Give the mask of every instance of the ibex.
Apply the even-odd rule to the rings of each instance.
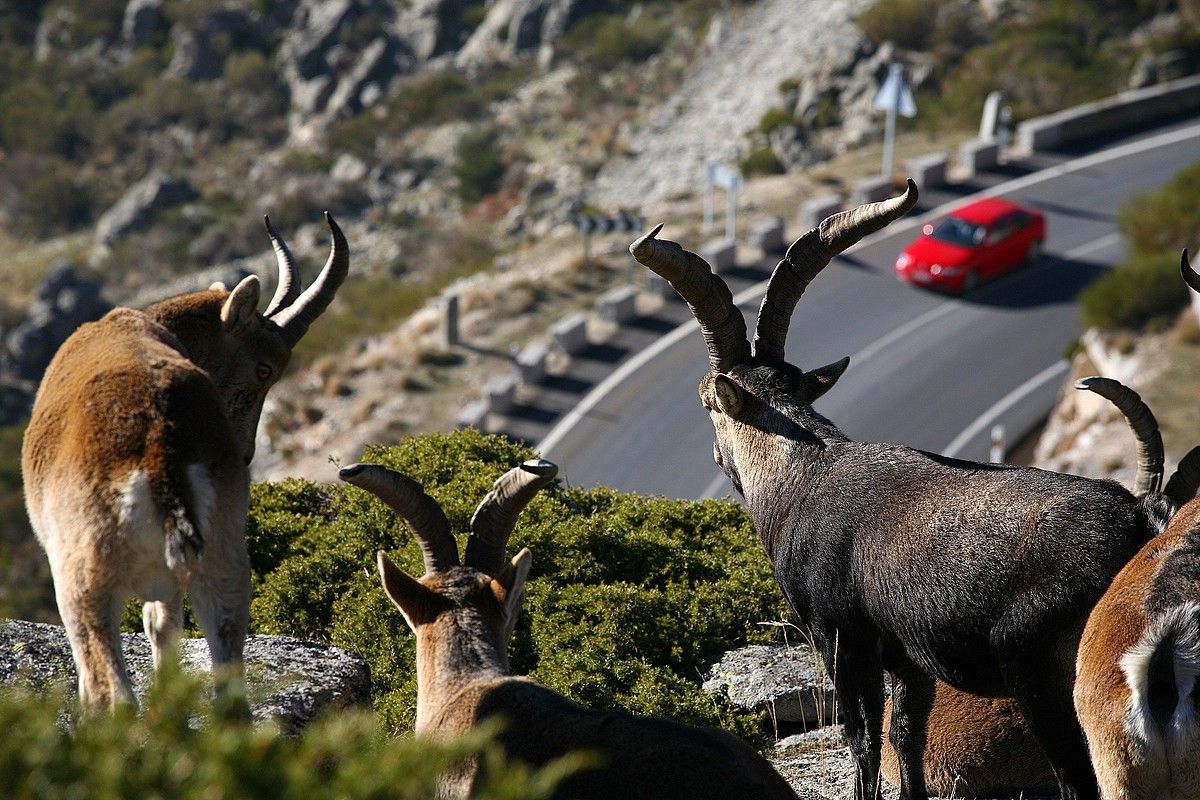
[[[55,355],[40,385],[23,443],[22,464],[27,508],[36,536],[49,557],[58,608],[70,641],[82,700],[89,707],[104,707],[133,697],[120,646],[119,625],[124,601],[132,594],[144,599],[144,625],[157,667],[176,643],[182,626],[182,594],[186,591],[215,663],[239,675],[250,600],[250,570],[245,537],[250,463],[264,397],[288,363],[291,350],[333,298],[348,271],[348,244],[333,218],[325,214],[333,238],[329,259],[315,282],[302,293],[297,269],[285,244],[266,222],[278,262],[279,285],[264,315],[257,312],[261,283],[250,275],[229,292],[221,285],[164,300],[142,311],[120,308],[76,331]]]
[[[938,680],[928,722],[924,758],[927,788],[939,797],[990,797],[1053,793],[1057,785],[1051,768],[1014,701],[1007,698],[985,698],[961,692]],[[1137,472],[1134,482],[1134,493],[1143,498],[1163,527],[1177,507],[1176,501],[1158,492],[1162,479],[1164,456],[1161,436],[1152,413],[1137,394],[1113,380],[1095,377],[1076,382],[1076,388],[1091,391],[1110,400],[1124,415],[1138,444]],[[882,772],[890,781],[899,783],[898,761],[894,750],[886,740],[883,744]],[[890,700],[885,706],[885,717],[890,708]],[[886,717],[883,732],[889,732]]]
[[[506,648],[519,615],[532,556],[527,547],[506,561],[505,548],[522,508],[556,475],[557,468],[547,461],[529,461],[501,476],[476,510],[462,564],[446,517],[439,505],[411,478],[378,465],[354,465],[340,470],[339,478],[375,494],[410,524],[423,553],[425,574],[418,580],[397,569],[382,551],[376,555],[383,587],[416,636],[417,702],[416,733],[441,737],[463,732],[486,720],[499,718],[504,724],[497,741],[507,757],[538,766],[580,750],[597,758],[597,764],[560,785],[557,796],[575,798],[655,797],[660,798],[796,798],[786,782],[751,748],[729,733],[619,712],[590,710],[527,678],[510,676]],[[448,780],[443,793],[453,797],[467,797],[478,772],[472,767]]]
[[[884,670],[891,674],[894,702],[890,737],[901,762],[901,798],[926,798],[922,753],[935,676],[970,694],[1014,697],[1052,764],[1064,798],[1094,797],[1097,791],[1084,740],[1071,705],[1075,652],[1087,612],[1126,560],[1154,533],[1154,524],[1139,499],[1116,483],[1011,466],[967,462],[896,445],[853,442],[812,406],[846,370],[849,358],[807,372],[785,362],[784,345],[791,313],[811,279],[840,251],[906,213],[917,201],[916,185],[910,180],[905,195],[833,215],[793,244],[772,275],[759,313],[753,348],[727,286],[700,257],[656,236],[661,226],[630,245],[634,258],[668,280],[690,305],[708,347],[710,372],[700,380],[699,395],[715,429],[714,459],[743,497],[790,608],[808,625],[834,683],[856,767],[855,797],[874,798],[878,791]]]
[[[1186,454],[1164,491],[1172,501],[1183,504],[1164,533],[1147,543],[1118,574],[1089,616],[1079,647],[1074,700],[1086,736],[1104,800],[1141,800],[1200,797],[1200,712],[1196,679],[1200,672],[1200,499],[1193,499],[1200,482],[1200,447]],[[1200,292],[1200,277],[1191,270],[1185,250],[1181,263],[1182,275],[1193,289]]]

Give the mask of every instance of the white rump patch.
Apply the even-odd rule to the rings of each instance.
[[[1120,666],[1131,694],[1130,703],[1125,715],[1125,730],[1147,757],[1147,749],[1161,753],[1168,748],[1175,750],[1177,744],[1195,739],[1197,732],[1197,718],[1192,700],[1192,691],[1200,674],[1200,604],[1189,602],[1169,609],[1152,622],[1137,644],[1130,648],[1120,659]],[[1150,662],[1155,651],[1165,638],[1173,642],[1170,661],[1177,700],[1165,730],[1158,730],[1151,715],[1148,692]]]
[[[157,515],[152,493],[149,476],[140,469],[130,473],[124,484],[118,491],[118,522],[121,527],[127,529],[142,528],[153,525]]]

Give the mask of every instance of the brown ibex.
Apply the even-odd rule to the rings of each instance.
[[[795,794],[762,756],[730,733],[614,711],[592,711],[527,678],[510,676],[506,648],[519,615],[532,556],[527,547],[506,561],[505,548],[521,510],[558,470],[547,461],[529,461],[501,476],[475,512],[462,565],[445,513],[411,478],[378,465],[353,465],[338,472],[341,479],[375,494],[409,523],[423,552],[425,574],[418,580],[397,569],[381,550],[377,557],[383,587],[416,636],[417,699],[416,733],[437,736],[465,732],[485,720],[500,718],[504,726],[496,739],[507,757],[539,766],[576,751],[590,753],[598,763],[566,780],[555,796],[575,798],[655,797],[660,798],[796,798]],[[478,772],[474,767],[449,779],[443,791],[451,797],[466,797]]]
[[[1164,533],[1147,543],[1120,572],[1090,614],[1078,651],[1074,703],[1085,732],[1104,800],[1141,800],[1200,797],[1200,711],[1196,679],[1200,672],[1200,499],[1193,499],[1200,482],[1200,448],[1194,448],[1184,458],[1163,492],[1176,503],[1183,504]],[[1200,292],[1200,277],[1191,270],[1185,250],[1181,263],[1182,275],[1193,289]]]
[[[842,250],[908,212],[917,201],[916,185],[910,180],[905,195],[836,214],[792,244],[772,276],[759,313],[753,348],[727,286],[700,257],[656,236],[661,225],[629,248],[637,260],[668,280],[690,305],[708,347],[710,372],[700,380],[699,395],[715,429],[714,459],[742,495],[790,608],[808,625],[834,683],[856,765],[856,798],[874,798],[878,791],[884,671],[891,673],[894,704],[889,737],[899,756],[903,800],[927,797],[922,755],[935,677],[972,694],[1014,697],[1049,758],[1065,800],[1096,796],[1096,783],[1071,702],[1075,652],[1088,610],[1128,558],[1157,530],[1142,502],[1116,483],[1011,466],[967,462],[896,445],[854,442],[812,407],[848,367],[848,358],[807,372],[785,362],[784,344],[792,312],[809,282]]]
[[[144,625],[157,667],[182,631],[182,594],[186,591],[215,663],[239,674],[250,600],[250,570],[245,537],[250,463],[265,395],[287,366],[292,348],[332,300],[348,269],[348,246],[336,222],[326,213],[333,240],[328,260],[316,281],[301,294],[298,271],[285,244],[266,223],[278,261],[279,285],[264,315],[257,312],[261,283],[250,275],[229,292],[221,285],[164,300],[142,311],[120,308],[76,331],[55,355],[40,385],[23,443],[22,464],[27,509],[35,532],[49,558],[58,608],[70,641],[83,702],[95,707],[133,699],[118,636],[123,603],[132,594],[144,600]]]

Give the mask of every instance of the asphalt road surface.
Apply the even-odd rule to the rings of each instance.
[[[788,361],[807,370],[851,354],[850,368],[816,407],[853,439],[895,442],[963,458],[987,460],[992,424],[1003,423],[1012,442],[1046,416],[1066,374],[1065,348],[1080,332],[1076,297],[1081,289],[1125,255],[1115,228],[1117,209],[1133,195],[1160,187],[1182,168],[1200,160],[1200,125],[1189,125],[1154,134],[996,186],[986,192],[1042,208],[1049,228],[1043,259],[957,299],[896,282],[891,268],[896,256],[924,222],[948,209],[939,209],[902,219],[830,264],[810,285],[793,316],[787,344]],[[695,392],[708,360],[695,322],[667,335],[600,384],[542,442],[543,455],[559,464],[566,482],[579,486],[605,485],[624,490],[686,498],[731,495],[732,487],[711,461],[713,431]],[[737,296],[751,333],[764,286]]]

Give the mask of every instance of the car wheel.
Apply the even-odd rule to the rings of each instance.
[[[1034,241],[1029,245],[1025,260],[1025,265],[1031,265],[1035,264],[1040,260],[1042,252],[1042,242],[1038,241]]]
[[[965,274],[962,285],[961,293],[964,294],[974,291],[979,285],[979,281],[978,272],[975,270],[970,270]]]

